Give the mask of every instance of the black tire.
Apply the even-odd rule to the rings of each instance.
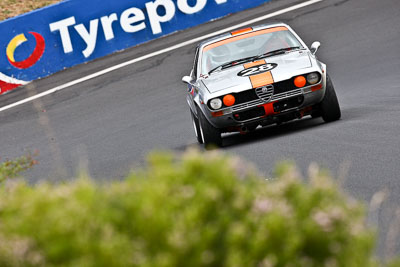
[[[191,116],[194,129],[197,141],[201,144],[203,144],[203,141],[201,136],[200,131],[199,121],[193,113],[194,112],[190,109]]]
[[[200,133],[202,140],[206,147],[210,145],[215,145],[219,147],[222,146],[222,141],[221,132],[216,128],[208,122],[202,111],[198,108],[197,109],[197,110],[199,122]]]
[[[327,80],[325,96],[320,104],[322,117],[325,122],[330,122],[338,120],[341,116],[341,112],[338,100],[335,92],[334,87],[328,75],[327,76]]]

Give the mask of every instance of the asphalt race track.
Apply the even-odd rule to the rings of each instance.
[[[370,213],[368,221],[379,227],[380,235],[378,253],[383,256],[399,250],[399,241],[395,247],[392,240],[400,240],[400,229],[395,228],[400,224],[400,29],[400,2],[396,0],[328,0],[280,16],[275,19],[290,24],[309,45],[316,40],[323,43],[317,55],[328,67],[328,71],[334,83],[342,109],[342,120],[327,125],[320,119],[307,119],[274,127],[265,128],[247,136],[233,135],[225,137],[222,151],[235,154],[255,163],[264,173],[271,174],[276,162],[285,159],[295,160],[304,174],[310,163],[315,162],[330,169],[335,176],[341,177],[346,191],[368,204],[376,192],[386,189],[386,199],[378,210]],[[195,45],[191,45],[126,67],[28,103],[0,112],[0,155],[2,159],[18,157],[29,151],[39,151],[38,159],[40,164],[25,174],[34,182],[44,179],[52,181],[66,179],[75,175],[80,168],[86,168],[95,179],[121,179],[131,168],[142,164],[147,153],[155,149],[168,149],[180,152],[196,144],[186,100],[186,86],[180,81],[181,77],[188,74],[193,60]],[[149,43],[102,59],[67,70],[0,97],[0,107],[111,66],[214,31],[293,5],[299,1],[281,0],[182,32]]]

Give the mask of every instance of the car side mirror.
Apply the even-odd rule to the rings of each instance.
[[[313,55],[315,55],[319,48],[321,44],[320,42],[316,41],[317,42],[313,42],[311,46],[310,50]]]
[[[185,76],[182,78],[182,82],[189,84],[191,83],[192,79],[190,76]]]

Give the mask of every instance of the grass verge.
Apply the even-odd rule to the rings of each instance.
[[[61,2],[61,0],[0,0],[0,21],[22,14],[26,13],[33,10],[46,6],[56,3]]]

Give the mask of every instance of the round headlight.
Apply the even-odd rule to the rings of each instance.
[[[211,108],[215,110],[220,109],[222,107],[222,103],[221,99],[217,98],[215,98],[211,100],[210,103]]]
[[[319,75],[316,73],[311,73],[307,75],[307,79],[308,83],[312,85],[316,84],[319,80]]]

